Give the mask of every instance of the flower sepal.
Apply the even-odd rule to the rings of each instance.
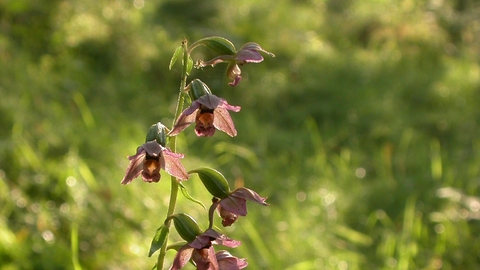
[[[189,172],[190,173],[197,173],[200,179],[207,190],[214,196],[219,198],[223,198],[227,197],[231,193],[230,188],[228,182],[222,174],[216,170],[211,168],[204,167],[202,168],[196,169]]]

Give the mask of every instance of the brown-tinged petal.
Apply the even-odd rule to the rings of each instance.
[[[188,262],[191,259],[194,249],[188,245],[185,245],[179,249],[174,259],[173,265],[171,266],[170,270],[178,270],[184,267]]]
[[[237,134],[237,132],[232,119],[229,113],[226,109],[222,108],[217,108],[214,112],[214,120],[213,124],[215,128],[226,133],[227,134],[232,137],[235,137]]]
[[[259,52],[251,50],[242,50],[238,52],[236,56],[236,61],[238,61],[240,63],[259,63],[263,61],[264,59],[262,55]]]
[[[219,270],[219,268],[215,253],[213,246],[208,247],[210,248],[198,249],[197,249],[193,252],[192,256],[192,260],[196,263],[197,270]]]
[[[221,204],[218,204],[217,209],[219,214],[222,219],[222,225],[225,227],[231,226],[238,218],[238,215],[231,212],[223,208]]]
[[[256,203],[264,205],[268,205],[269,204],[265,202],[267,198],[266,197],[264,198],[254,191],[244,187],[241,187],[232,192],[233,193],[229,196],[232,196],[245,199]]]
[[[184,157],[184,155],[182,154],[175,153],[171,152],[168,148],[164,148],[162,156],[161,159],[163,159],[162,165],[164,170],[171,175],[176,177],[182,180],[186,180],[190,177],[181,163],[179,159]]]
[[[232,111],[237,112],[238,112],[242,109],[241,108],[240,106],[236,106],[228,104],[226,100],[222,99],[221,99],[219,104],[217,108],[221,108]]]
[[[200,109],[200,110],[197,114],[196,120],[195,131],[196,135],[206,137],[213,136],[215,132],[215,126],[213,125],[214,119],[214,114],[212,109],[208,109],[204,110]],[[206,106],[201,105],[204,107]]]
[[[144,181],[150,183],[159,181],[161,176],[160,175],[160,170],[161,166],[159,161],[159,157],[149,157],[147,154],[146,157],[143,163],[142,178]]]
[[[152,141],[150,141],[143,144],[142,146],[145,150],[148,156],[155,157],[161,156],[160,155],[161,153],[163,148],[162,147],[159,143],[154,140]]]
[[[223,250],[216,252],[215,256],[218,262],[219,268],[219,269],[226,270],[237,270],[245,268],[248,264],[245,259],[240,259],[231,255],[230,253],[224,250]]]
[[[260,52],[264,53],[272,57],[276,56],[272,53],[265,50],[258,44],[253,42],[249,42],[249,43],[244,44],[240,49],[236,55],[236,60],[239,61],[252,60],[249,62],[258,63],[253,61],[260,59],[258,58],[260,57],[256,56],[254,57],[250,54],[240,55],[243,53],[250,52],[259,54],[261,58],[261,55],[258,53]],[[252,58],[247,58],[250,57]],[[263,61],[263,56],[262,59]]]
[[[193,101],[191,106],[184,110],[178,118],[174,126],[168,135],[171,136],[175,136],[185,129],[191,124],[195,122],[196,115],[195,112],[199,109],[200,105],[201,104],[195,101]]]
[[[206,94],[197,99],[196,102],[197,102],[206,107],[213,110],[217,108],[221,102],[222,100],[222,99],[212,94]]]
[[[240,241],[234,240],[227,237],[226,235],[216,233],[219,235],[211,242],[213,243],[233,248],[238,247],[241,243]],[[209,231],[213,231],[214,230],[210,229],[205,232]]]
[[[238,198],[230,195],[220,201],[220,204],[223,209],[232,213],[242,216],[246,216],[247,212],[246,204],[246,200],[242,198]]]
[[[145,155],[146,153],[142,146],[137,149],[137,154],[129,157],[130,162],[126,170],[126,173],[124,177],[121,182],[121,184],[125,184],[124,185],[129,183],[139,176],[143,169],[143,162],[145,159]]]

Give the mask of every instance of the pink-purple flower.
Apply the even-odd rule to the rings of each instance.
[[[172,152],[168,148],[164,147],[154,140],[145,143],[137,148],[137,152],[134,156],[129,156],[130,163],[127,168],[126,173],[120,184],[128,184],[141,174],[144,181],[150,183],[159,181],[161,176],[160,173],[161,168],[171,175],[176,177],[181,180],[185,180],[189,178],[189,175],[179,160],[185,155]]]
[[[235,190],[228,196],[222,199],[218,203],[217,210],[221,217],[223,226],[229,226],[233,224],[238,218],[238,216],[246,216],[247,214],[246,202],[247,200],[263,205],[269,205],[265,202],[267,198],[264,198],[254,191],[244,187],[242,187]]]
[[[201,61],[196,66],[200,67],[210,66],[208,65],[214,66],[219,63],[228,62],[227,73],[228,78],[234,80],[228,84],[233,87],[237,85],[241,79],[241,71],[240,66],[247,63],[261,63],[264,59],[261,53],[264,53],[270,56],[274,57],[274,54],[265,50],[261,48],[259,44],[253,42],[249,42],[244,45],[233,55],[222,55],[205,62]]]
[[[236,112],[240,111],[241,107],[229,105],[227,101],[212,94],[206,94],[192,102],[191,106],[184,110],[176,121],[176,122],[169,135],[174,136],[178,134],[194,122],[196,123],[195,128],[195,132],[197,136],[210,136],[214,135],[216,129],[217,129],[226,133],[232,137],[238,135],[228,110]]]
[[[236,269],[234,268],[220,268],[219,264],[228,266],[232,264],[226,260],[233,261],[228,256],[222,253],[218,254],[220,258],[220,261],[218,260],[213,247],[213,244],[223,245],[224,246],[234,248],[240,245],[241,242],[231,239],[222,234],[219,233],[212,229],[208,229],[203,233],[197,236],[192,242],[188,243],[180,248],[175,256],[173,264],[169,270],[177,270],[183,268],[191,259],[196,266],[198,270],[205,270]],[[237,265],[243,266],[242,260],[238,259]]]

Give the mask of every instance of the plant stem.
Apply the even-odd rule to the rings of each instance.
[[[178,99],[174,118],[172,128],[176,120],[180,115],[183,109],[184,99],[184,91],[186,86],[187,76],[187,68],[189,57],[187,49],[187,41],[185,38],[182,42],[183,53],[183,57],[181,79]],[[178,180],[175,176],[171,176],[171,191],[169,203],[166,217],[168,218],[170,216],[174,213],[177,200],[179,185]],[[157,261],[157,270],[162,270],[167,249],[168,235],[167,236],[167,240],[161,248]],[[170,149],[172,152],[176,152],[176,136],[172,136],[170,139]],[[165,225],[166,226],[170,227],[172,221],[168,220]]]

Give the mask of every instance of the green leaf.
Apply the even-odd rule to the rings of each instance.
[[[189,173],[197,173],[202,182],[208,191],[214,196],[219,198],[223,198],[227,197],[230,193],[230,188],[228,183],[224,176],[221,173],[214,169],[205,167],[190,171]]]
[[[170,61],[169,68],[170,71],[177,60],[180,55],[181,55],[183,50],[182,51],[182,46],[178,46],[180,47],[177,47]]]
[[[150,257],[159,249],[166,243],[166,241],[169,231],[169,227],[162,225],[162,226],[158,228],[152,241],[148,257]]]
[[[215,36],[209,37],[201,39],[195,42],[195,44],[201,44],[205,46],[215,52],[216,54],[221,55],[233,55],[237,52],[236,51],[235,47],[232,42],[222,37]],[[192,46],[194,45],[193,43]]]
[[[184,197],[193,202],[198,204],[204,208],[206,210],[207,210],[204,204],[200,201],[193,198],[187,191],[185,187],[182,183],[179,183],[179,184],[181,191],[184,196]]]

